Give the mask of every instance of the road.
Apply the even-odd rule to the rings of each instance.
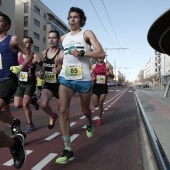
[[[94,132],[94,136],[90,139],[86,137],[85,128],[86,120],[81,111],[78,93],[72,100],[70,114],[71,138],[72,148],[74,152],[74,160],[65,165],[59,165],[55,164],[56,158],[61,155],[63,148],[63,144],[59,127],[59,121],[57,121],[55,127],[50,131],[47,126],[49,118],[42,110],[36,111],[32,106],[33,115],[33,119],[36,129],[35,131],[27,135],[25,143],[25,148],[28,155],[26,162],[21,169],[26,170],[89,170],[143,170],[144,168],[142,157],[142,152],[141,143],[139,135],[139,130],[136,105],[133,88],[126,87],[128,88],[117,88],[114,90],[109,90],[104,106],[104,111],[102,121],[102,125],[98,127],[96,126],[97,112],[97,108],[94,108],[91,102],[91,108],[93,112],[93,121],[95,130]],[[14,169],[11,155],[8,148],[2,148],[0,154],[0,170],[12,170]],[[20,109],[14,109],[12,102],[11,104],[11,109],[14,116],[22,121],[22,129],[24,130],[26,122],[24,113],[22,108]],[[10,134],[9,128],[4,123],[0,123],[1,128],[7,133]],[[56,110],[56,99],[54,99],[50,102],[54,111]]]

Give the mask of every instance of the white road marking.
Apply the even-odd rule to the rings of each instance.
[[[86,125],[85,125],[81,128],[86,129]]]
[[[51,141],[49,140],[51,140],[60,134],[59,132],[55,132],[55,133],[48,137],[43,140]]]
[[[91,120],[97,120],[98,118],[98,116],[96,116]]]
[[[78,122],[72,122],[71,124],[70,122],[70,127],[71,127],[77,123]]]
[[[51,153],[47,156],[37,164],[30,170],[40,170],[50,162],[53,158],[57,156],[57,154],[53,153]]]
[[[76,139],[79,135],[80,134],[75,134],[71,136],[70,140],[71,142]]]
[[[78,119],[83,119],[87,116],[83,116]]]

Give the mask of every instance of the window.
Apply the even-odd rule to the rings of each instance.
[[[46,42],[46,38],[43,37],[43,42],[45,43]]]
[[[40,35],[34,32],[34,38],[38,40],[39,40],[40,36]]]
[[[24,27],[27,27],[28,25],[28,16],[25,16],[24,19]]]
[[[46,14],[44,12],[44,19],[46,19]]]
[[[34,47],[34,52],[38,52],[39,54],[39,47],[35,46]]]
[[[40,27],[40,22],[38,20],[34,19],[34,24],[39,27]]]
[[[2,0],[0,0],[0,5],[2,5]]]
[[[38,14],[40,14],[40,9],[38,7],[34,6],[34,11]]]
[[[28,35],[28,30],[24,30],[24,37],[27,37]]]
[[[28,13],[28,3],[24,3],[24,13]]]
[[[45,32],[46,30],[46,26],[44,24],[43,29]]]

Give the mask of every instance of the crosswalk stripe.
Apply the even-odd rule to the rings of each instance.
[[[75,134],[71,136],[70,140],[71,142],[76,139],[79,135],[80,134]]]
[[[60,134],[59,132],[55,132],[55,133],[48,137],[43,140],[51,141],[49,140],[51,140]]]
[[[14,164],[13,159],[11,159],[2,165],[6,166],[12,166]],[[26,154],[28,155],[32,152],[34,151],[30,150],[26,150]]]
[[[47,156],[37,164],[30,170],[40,170],[50,162],[53,158],[57,156],[57,154],[53,153],[51,153]]]

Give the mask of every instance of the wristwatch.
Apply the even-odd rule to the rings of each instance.
[[[82,57],[85,56],[85,51],[84,50],[80,50],[81,55]]]

